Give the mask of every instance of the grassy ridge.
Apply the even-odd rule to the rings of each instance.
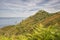
[[[0,29],[0,39],[2,40],[6,39],[4,40],[60,40],[60,30],[59,32],[60,28],[60,12],[52,13],[51,14],[43,10],[39,10],[41,11],[38,11],[35,15],[31,16],[19,23],[15,25],[7,26],[3,28]]]

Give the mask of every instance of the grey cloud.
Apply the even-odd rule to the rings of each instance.
[[[42,9],[46,10],[50,12],[54,12],[60,10],[60,0],[0,0],[0,13],[3,17],[4,13],[8,15],[9,14],[11,14],[11,16],[16,15],[13,17],[18,16],[22,17],[22,16],[26,17],[31,15],[35,13],[33,12],[35,12],[40,9]],[[2,13],[3,13],[3,14],[2,15]],[[5,14],[5,16],[6,16],[6,15]],[[1,16],[0,15],[0,17],[1,17]]]

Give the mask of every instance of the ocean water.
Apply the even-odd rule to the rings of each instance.
[[[0,17],[0,28],[6,26],[10,25],[14,25],[21,22],[21,21],[25,19],[24,17]]]

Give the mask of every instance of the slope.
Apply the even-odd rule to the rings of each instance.
[[[1,28],[0,33],[1,35],[5,35],[5,36],[18,35],[22,34],[24,35],[28,33],[32,34],[33,33],[35,27],[35,28],[40,25],[39,25],[42,22],[43,25],[46,23],[46,26],[48,23],[50,23],[49,25],[51,25],[52,22],[50,23],[50,19],[51,19],[51,21],[53,20],[53,21],[55,21],[53,22],[54,24],[57,23],[57,21],[60,22],[59,20],[60,20],[59,18],[60,18],[60,15],[58,15],[58,13],[53,13],[53,14],[52,13],[51,14],[43,10],[40,10],[35,15],[28,17],[27,19],[24,20],[22,20],[23,21],[15,25],[11,25],[11,26],[6,26],[7,27]],[[55,20],[55,15],[57,16]],[[54,19],[52,19],[53,17]],[[57,18],[59,19],[57,20]],[[47,20],[49,21],[47,22]],[[60,13],[59,13],[60,14]],[[49,20],[48,20],[49,19]],[[55,22],[56,21],[56,22]],[[47,23],[46,22],[47,22]],[[55,23],[54,22],[55,22]]]

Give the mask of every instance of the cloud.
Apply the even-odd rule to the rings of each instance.
[[[60,10],[60,0],[0,0],[0,17],[27,17],[34,14],[36,11],[41,9],[45,10],[49,12],[55,12]],[[11,15],[9,16],[5,16],[8,15]],[[5,15],[5,14],[6,14],[6,15]]]

